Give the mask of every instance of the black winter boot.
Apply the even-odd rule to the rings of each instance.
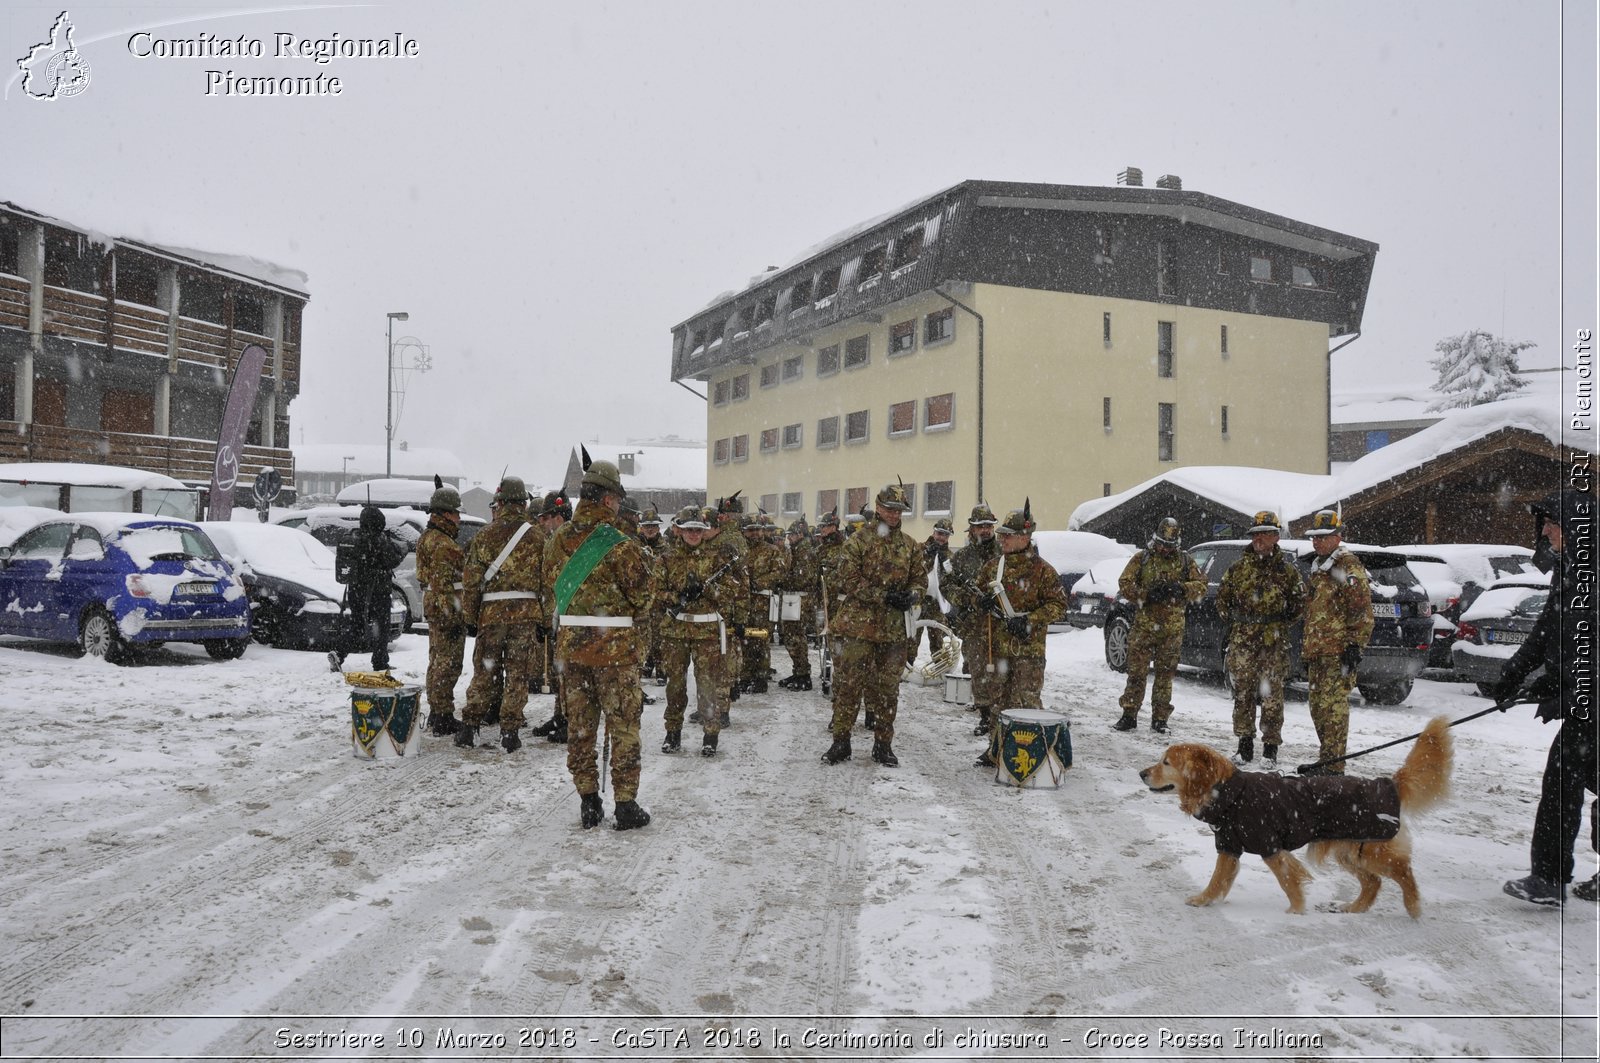
[[[875,739],[871,754],[872,760],[886,767],[899,767],[899,761],[894,753],[889,742]]]
[[[505,752],[510,753],[515,752],[521,748],[522,743],[516,729],[502,727],[500,743]]]
[[[986,705],[977,709],[979,716],[978,722],[973,726],[973,736],[989,736],[993,728],[993,720],[992,709]]]
[[[735,683],[731,686],[730,693],[730,701],[738,701],[741,693],[741,686],[739,683]]]
[[[1112,725],[1115,730],[1125,732],[1134,730],[1137,725],[1137,717],[1133,714],[1124,712],[1118,720]]]
[[[1240,737],[1236,754],[1234,759],[1236,763],[1250,763],[1254,758],[1254,744],[1252,735],[1245,735]]]
[[[535,737],[546,737],[551,734],[556,730],[559,717],[554,715],[551,718],[531,730],[530,734]]]
[[[580,824],[583,829],[589,829],[598,825],[604,819],[604,812],[600,796],[596,793],[581,795]]]
[[[714,733],[706,733],[703,738],[703,743],[701,753],[703,757],[713,757],[717,754],[718,746],[718,734]]]
[[[836,736],[828,750],[822,756],[822,763],[833,765],[850,759],[852,755],[850,736],[846,734],[841,736]]]
[[[808,691],[814,688],[809,674],[803,675],[794,674],[779,682],[779,686],[786,689],[798,691]]]
[[[461,725],[453,714],[437,713],[431,713],[428,722],[430,733],[437,737],[448,737],[457,733]]]
[[[622,831],[644,827],[651,822],[651,816],[635,800],[619,801],[614,808],[614,830]]]
[[[563,715],[558,715],[553,719],[556,725],[547,736],[549,742],[557,744],[564,744],[568,742],[567,721]]]
[[[463,723],[459,726],[454,739],[454,746],[461,748],[470,749],[475,747],[477,735],[477,726]]]
[[[768,691],[768,678],[764,675],[749,682],[749,692],[753,694],[766,694]]]
[[[661,749],[662,753],[678,753],[681,749],[681,730],[677,729],[667,730]]]

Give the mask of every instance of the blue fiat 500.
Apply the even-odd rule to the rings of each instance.
[[[239,658],[250,641],[250,606],[242,583],[204,532],[191,521],[129,513],[69,513],[34,525],[0,550],[0,634],[77,643],[86,654],[113,661],[124,659],[131,647],[177,641],[201,643],[213,658]]]

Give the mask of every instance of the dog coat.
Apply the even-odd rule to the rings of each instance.
[[[1209,801],[1194,816],[1214,828],[1217,851],[1237,856],[1246,852],[1265,857],[1303,847],[1310,842],[1338,840],[1375,841],[1392,839],[1400,830],[1399,794],[1392,777],[1366,778],[1340,776],[1306,777],[1236,771],[1229,779],[1213,787]]]

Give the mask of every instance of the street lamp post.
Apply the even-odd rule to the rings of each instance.
[[[393,324],[395,320],[406,321],[409,315],[405,312],[391,312],[387,314],[388,324],[386,391],[387,410],[386,415],[386,477],[392,476],[393,397]]]
[[[342,489],[349,486],[348,473],[348,462],[354,460],[355,456],[343,456],[342,459],[343,464],[340,489]]]

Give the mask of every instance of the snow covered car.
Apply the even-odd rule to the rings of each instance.
[[[1033,543],[1041,557],[1056,569],[1064,592],[1070,597],[1076,584],[1095,563],[1116,558],[1123,563],[1135,552],[1134,548],[1099,534],[1079,531],[1036,531],[1033,535]],[[1050,626],[1052,630],[1063,630],[1074,625],[1073,613],[1069,611],[1068,617]]]
[[[72,462],[22,462],[0,464],[0,507],[31,506],[60,511],[133,512],[192,520],[200,514],[200,492],[173,477],[126,467]]]
[[[1359,668],[1357,687],[1368,702],[1387,705],[1401,704],[1410,694],[1415,677],[1425,668],[1432,641],[1432,604],[1402,555],[1392,550],[1346,544],[1369,571],[1375,627]],[[1204,598],[1188,606],[1179,663],[1215,672],[1224,672],[1228,630],[1216,611],[1215,597],[1225,571],[1249,546],[1247,539],[1203,543],[1190,551],[1208,583]],[[1133,614],[1131,603],[1118,599],[1105,623],[1105,658],[1116,671],[1126,671],[1127,641]],[[1278,545],[1297,560],[1304,575],[1315,553],[1309,541],[1282,539]],[[1305,678],[1300,655],[1302,625],[1291,628],[1290,679]]]
[[[1434,668],[1452,668],[1452,645],[1457,637],[1455,622],[1483,590],[1503,578],[1540,577],[1533,563],[1533,551],[1524,547],[1494,544],[1434,544],[1427,546],[1392,548],[1407,558],[1408,565],[1427,591],[1435,612],[1434,639],[1428,665]]]
[[[114,661],[124,659],[131,648],[175,641],[200,642],[214,659],[241,657],[250,640],[250,611],[243,584],[203,531],[192,521],[125,513],[58,513],[18,534],[10,544],[0,548],[0,634],[77,643],[87,655]]]
[[[1548,597],[1549,590],[1525,586],[1504,586],[1486,590],[1462,616],[1457,626],[1458,636],[1452,647],[1453,664],[1458,674],[1476,685],[1479,692],[1487,695],[1501,676],[1505,663],[1527,639]]]
[[[1066,621],[1073,627],[1104,627],[1105,622],[1118,598],[1118,585],[1121,574],[1127,563],[1126,557],[1113,557],[1094,563],[1082,577],[1075,582],[1069,596],[1069,611]]]
[[[235,522],[201,522],[201,526],[241,578],[248,596],[252,615],[252,636],[257,642],[287,649],[334,649],[350,620],[341,607],[345,588],[335,580],[334,552],[303,530],[239,520]],[[400,636],[406,615],[403,600],[396,595],[391,601],[391,640]]]

